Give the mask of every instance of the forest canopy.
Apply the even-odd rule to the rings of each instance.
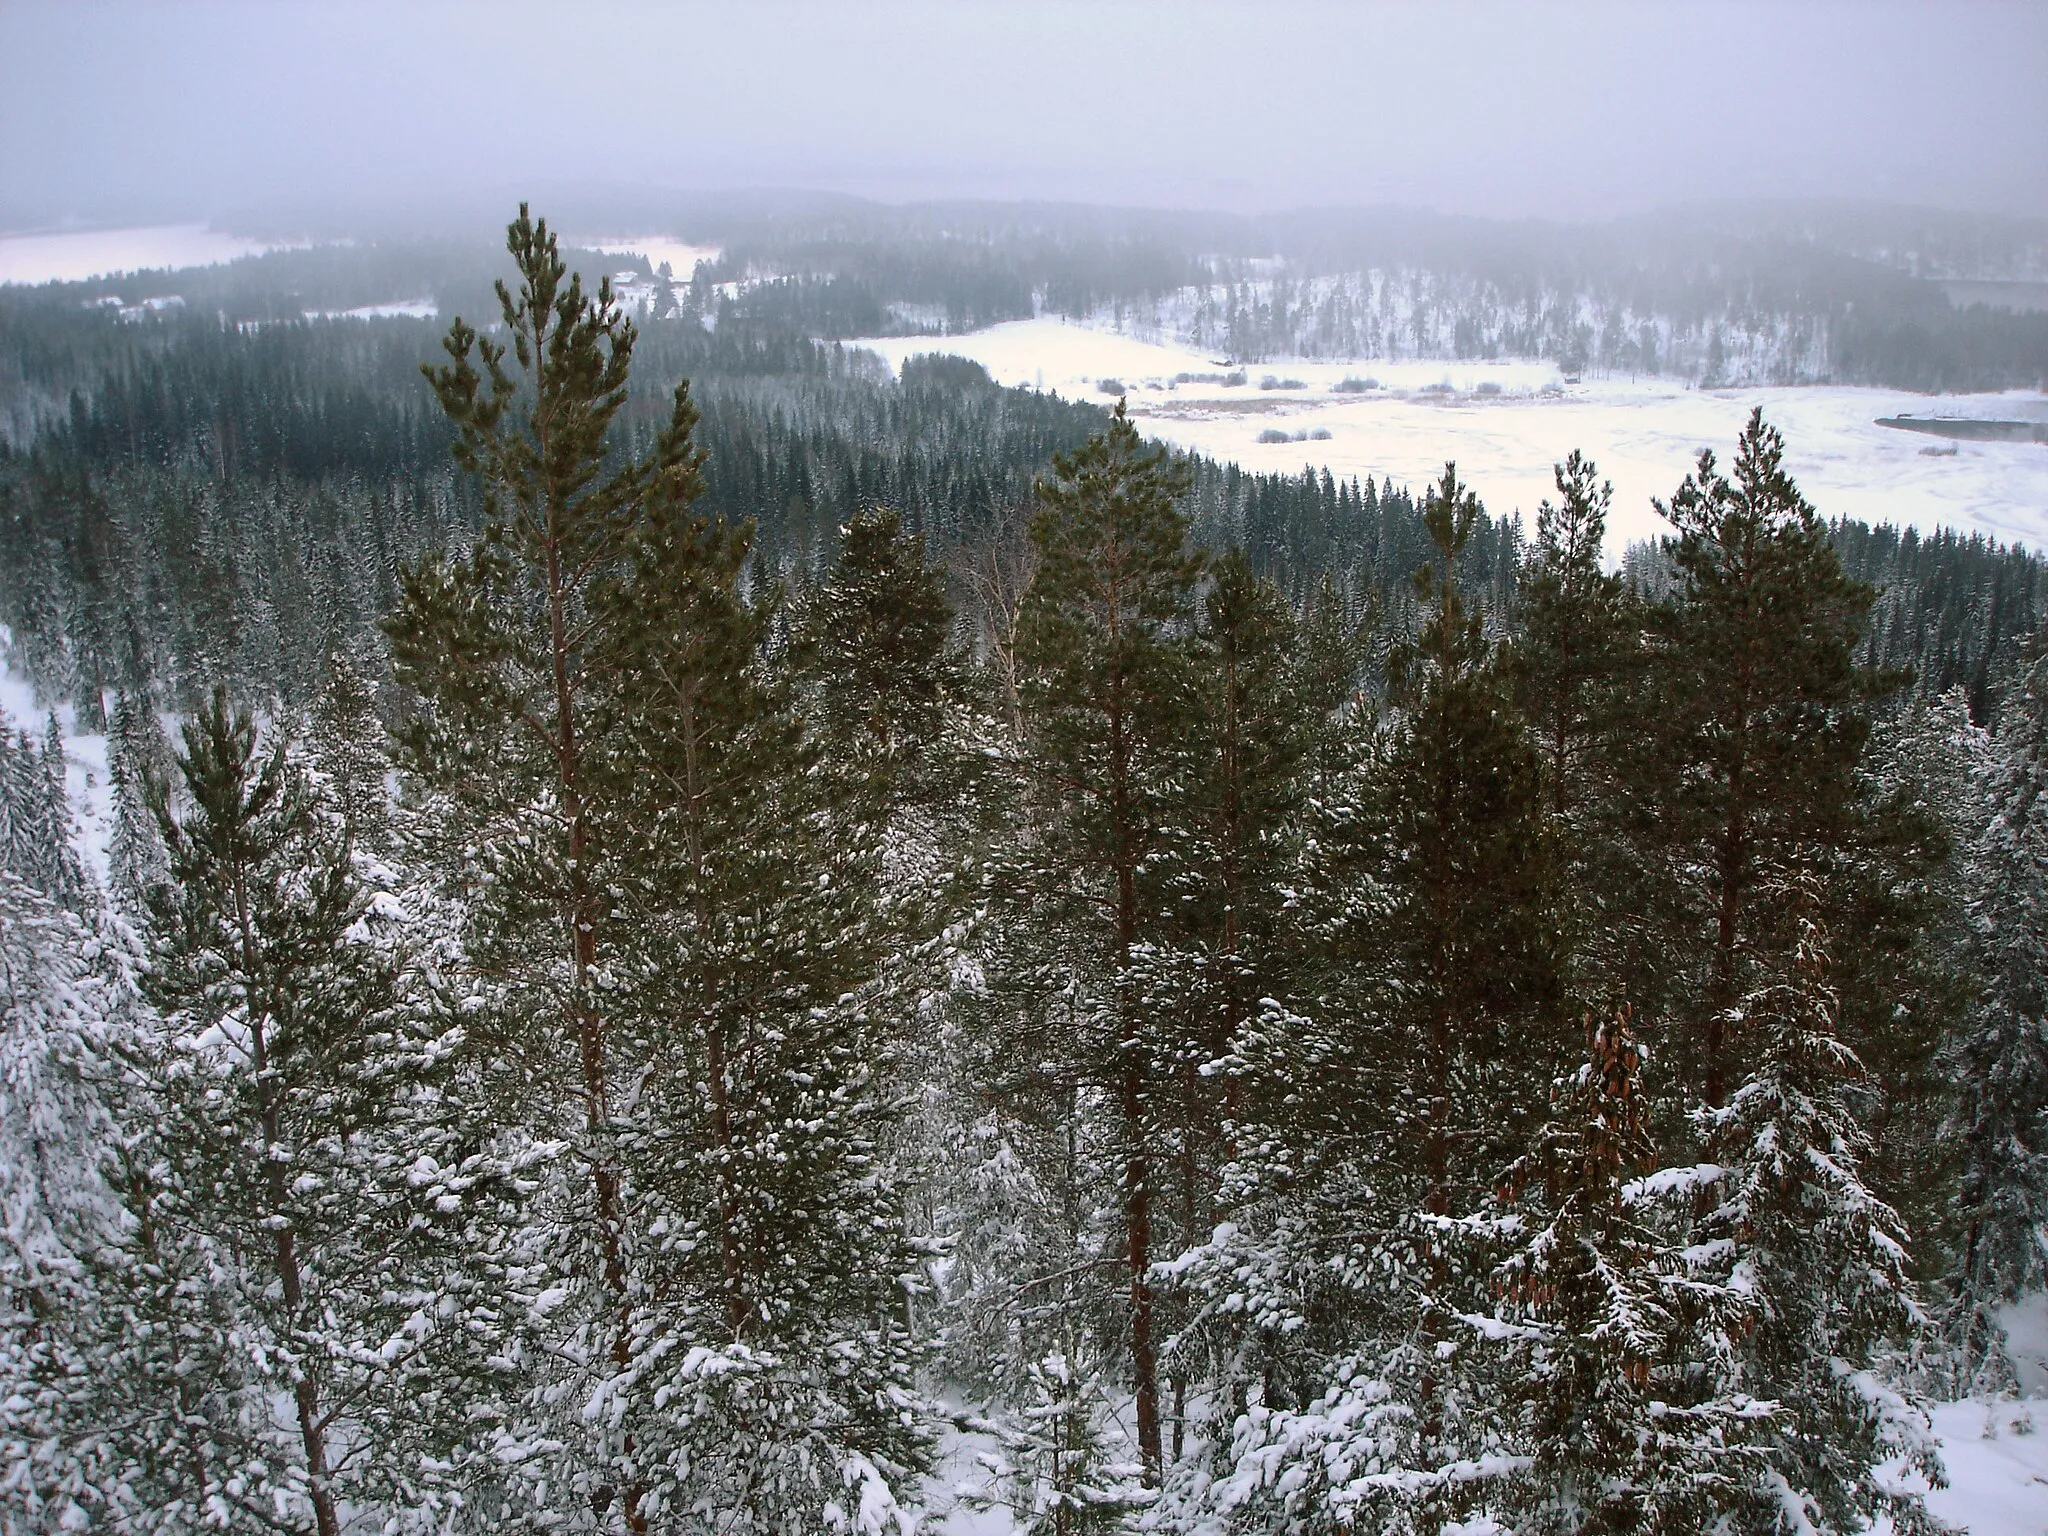
[[[0,468],[6,662],[49,715],[0,734],[0,1531],[788,1532],[904,1530],[943,1466],[1024,1531],[1590,1532],[1934,1530],[1921,1492],[1943,1476],[1927,1404],[2019,1384],[2005,1308],[2048,1285],[2048,845],[2042,561],[2018,547],[1827,518],[1786,470],[1786,440],[1760,410],[1658,503],[1671,536],[1606,559],[1612,488],[1574,451],[1530,524],[1492,515],[1453,462],[1425,487],[1248,472],[1146,442],[1128,412],[1002,387],[958,357],[884,368],[836,343],[900,304],[976,325],[1025,305],[1135,300],[1206,279],[1161,231],[990,228],[979,245],[939,240],[962,212],[757,218],[655,301],[630,303],[522,206],[497,268],[437,247],[449,320],[307,318],[429,269],[421,252],[293,253],[192,280],[186,303],[128,324],[68,288],[0,298],[10,446]],[[1951,311],[1932,326],[1944,368],[2026,367]],[[1411,259],[1427,227],[1332,234],[1332,261]],[[105,847],[81,848],[74,778],[99,747]],[[1264,346],[1295,348],[1297,309],[1271,278]],[[1209,280],[1265,238],[1251,227],[1214,235]],[[1727,273],[1650,291],[1646,306],[1734,291]]]

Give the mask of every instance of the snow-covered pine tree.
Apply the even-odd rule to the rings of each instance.
[[[431,1080],[458,1037],[410,994],[397,945],[404,914],[390,893],[371,888],[350,852],[339,806],[315,799],[307,765],[218,692],[184,732],[175,802],[164,783],[152,792],[173,878],[155,890],[147,993],[164,1017],[146,1102],[158,1118],[124,1184],[131,1207],[131,1262],[193,1277],[240,1363],[226,1383],[199,1378],[176,1386],[229,1400],[244,1438],[224,1465],[185,1497],[205,1500],[239,1482],[261,1484],[274,1501],[271,1519],[336,1536],[349,1509],[432,1510],[435,1474],[469,1430],[459,1410],[442,1415],[433,1357],[447,1317],[442,1278],[451,1265],[442,1234],[463,1198],[429,1173],[458,1159],[460,1133],[446,1124]],[[170,1296],[169,1330],[205,1331],[190,1315],[193,1296]]]
[[[1987,758],[1980,829],[1962,854],[1972,980],[1976,989],[1946,1056],[1958,1097],[1946,1134],[1960,1145],[1962,1166],[1956,1250],[1944,1330],[1955,1353],[1958,1384],[1966,1391],[2008,1391],[2015,1379],[1997,1309],[2048,1285],[2048,655],[2034,661],[2009,703]]]
[[[635,1533],[714,1517],[749,1531],[874,1526],[909,1496],[924,1453],[908,1318],[919,1258],[905,1233],[883,1150],[896,1107],[882,1090],[921,946],[904,942],[877,888],[878,805],[824,769],[790,695],[772,585],[745,592],[748,533],[692,510],[701,482],[686,388],[643,458],[614,459],[605,437],[624,400],[635,334],[603,286],[594,300],[568,275],[552,233],[522,212],[508,236],[522,286],[500,296],[523,384],[495,345],[458,323],[434,383],[462,434],[457,455],[483,482],[490,522],[466,562],[432,561],[409,576],[391,631],[398,675],[428,706],[404,737],[416,847],[463,918],[460,953],[473,1028],[493,1045],[477,1072],[507,1141],[563,1148],[513,1240],[524,1378],[497,1430],[509,1473],[493,1500],[500,1522],[552,1529],[569,1520]]]
[[[1852,1536],[1882,1514],[1902,1533],[1933,1533],[1924,1503],[1883,1466],[1894,1458],[1937,1481],[1942,1467],[1925,1412],[1909,1392],[1886,1381],[1885,1363],[1916,1343],[1926,1325],[1908,1272],[1905,1236],[1893,1212],[1869,1193],[1859,1170],[1868,1143],[1848,1105],[1844,1089],[1860,1064],[1840,1038],[1824,933],[1813,915],[1812,892],[1795,887],[1775,893],[1799,915],[1799,936],[1787,969],[1747,995],[1730,1024],[1755,1064],[1725,1105],[1700,1110],[1701,1129],[1716,1166],[1701,1172],[1708,1198],[1693,1239],[1727,1265],[1721,1280],[1747,1301],[1742,1326],[1730,1341],[1719,1393],[1771,1405],[1748,1434],[1755,1459],[1725,1508],[1736,1529],[1834,1536]]]
[[[880,855],[889,795],[849,794],[798,714],[792,681],[766,652],[774,592],[742,595],[749,535],[672,497],[648,506],[627,577],[605,599],[629,645],[616,691],[621,725],[607,768],[623,786],[613,918],[629,936],[616,963],[615,1048],[637,1085],[616,1116],[627,1192],[642,1227],[629,1252],[647,1290],[626,1369],[602,1389],[604,1408],[633,1457],[649,1521],[713,1520],[734,1531],[768,1533],[826,1524],[864,1531],[910,1501],[927,1455],[909,1323],[921,1263],[906,1231],[887,1145],[900,1111],[886,1081],[915,1012],[922,946],[883,892]]]
[[[1620,835],[1616,778],[1627,758],[1615,749],[1629,702],[1641,680],[1641,613],[1627,582],[1601,565],[1612,486],[1598,479],[1596,466],[1575,451],[1553,469],[1558,501],[1544,500],[1536,515],[1536,539],[1520,574],[1517,596],[1519,624],[1507,649],[1505,672],[1511,693],[1526,722],[1543,774],[1542,800],[1559,860],[1563,965],[1576,989],[1623,987],[1633,963],[1629,939],[1639,915],[1628,911],[1629,874],[1626,843]]]
[[[1612,727],[1631,636],[1627,583],[1602,565],[1607,520],[1612,498],[1612,484],[1597,479],[1597,466],[1575,451],[1553,469],[1558,501],[1543,500],[1536,514],[1536,539],[1518,583],[1519,627],[1507,672],[1543,763],[1545,804],[1555,819],[1570,820],[1598,786],[1598,774],[1613,766],[1600,747]]]

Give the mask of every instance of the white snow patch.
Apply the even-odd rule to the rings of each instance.
[[[1999,1320],[2006,1332],[2008,1352],[2017,1370],[2022,1391],[2034,1396],[2048,1397],[2048,1290],[2000,1309]],[[2043,1431],[2048,1434],[2048,1424],[2043,1424]]]
[[[972,1415],[961,1412],[958,1404],[945,1403],[955,1421],[941,1430],[933,1466],[922,1491],[924,1518],[918,1527],[923,1536],[1010,1536],[1016,1526],[1010,1510],[999,1501],[991,1465],[1004,1462],[1001,1445],[994,1434],[962,1428],[962,1421],[971,1421]]]
[[[1949,1486],[1927,1493],[1927,1508],[1939,1519],[1974,1536],[2048,1536],[2048,1398],[2017,1401],[1943,1403],[1933,1406],[1932,1418]],[[1881,1522],[1872,1536],[1883,1536],[1888,1527]]]
[[[1151,437],[1256,471],[1298,473],[1306,466],[1344,478],[1371,476],[1419,490],[1452,459],[1494,513],[1532,517],[1541,500],[1555,495],[1551,466],[1577,447],[1615,484],[1610,550],[1669,531],[1649,502],[1674,492],[1702,447],[1712,447],[1725,467],[1749,411],[1757,405],[1786,436],[1788,466],[1820,514],[1985,534],[2048,552],[2048,446],[2024,442],[1950,442],[1877,426],[1876,418],[1901,414],[2048,419],[2048,397],[2037,390],[1932,398],[1894,390],[1822,385],[1699,390],[1667,378],[1592,377],[1570,385],[1546,362],[1288,361],[1247,364],[1050,317],[946,337],[883,337],[846,343],[876,353],[896,369],[911,356],[948,353],[981,362],[997,381],[1110,404],[1102,385],[1122,386],[1132,414]],[[1278,428],[1290,434],[1328,431],[1328,440],[1259,443],[1260,432]],[[1346,379],[1378,383],[1362,393],[1339,390]],[[1217,381],[1241,371],[1243,384]]]
[[[613,255],[636,255],[644,257],[657,273],[664,262],[669,264],[673,280],[686,283],[690,280],[699,261],[717,261],[722,248],[689,243],[671,236],[650,235],[644,236],[600,237],[568,240],[569,245]]]
[[[420,298],[365,305],[343,310],[305,310],[302,315],[310,320],[397,318],[436,319],[439,313],[437,302],[430,298]]]
[[[134,271],[205,266],[288,246],[295,242],[260,241],[219,231],[197,223],[96,230],[85,230],[0,236],[0,284],[32,285],[56,281],[76,281]]]

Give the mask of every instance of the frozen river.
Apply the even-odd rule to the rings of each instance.
[[[1307,464],[1345,478],[1370,476],[1418,488],[1452,459],[1493,512],[1531,514],[1552,489],[1551,465],[1577,447],[1614,483],[1613,547],[1664,531],[1649,502],[1674,491],[1701,447],[1713,447],[1725,460],[1748,413],[1757,404],[1787,438],[1789,467],[1820,513],[1933,528],[1947,525],[2048,551],[2048,445],[2022,442],[1952,442],[1875,425],[1888,414],[2048,420],[2048,398],[2037,392],[1932,397],[1890,390],[1827,386],[1695,390],[1675,380],[1588,377],[1567,384],[1550,363],[1385,361],[1231,364],[1181,348],[1053,319],[1037,319],[950,337],[890,337],[855,341],[898,368],[908,356],[943,352],[980,361],[998,381],[1108,403],[1103,384],[1122,384],[1147,435],[1255,470],[1298,472]],[[1244,382],[1221,382],[1242,369]]]

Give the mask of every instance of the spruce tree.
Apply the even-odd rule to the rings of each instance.
[[[1225,1056],[1263,997],[1281,990],[1279,950],[1297,817],[1303,810],[1305,761],[1329,711],[1298,663],[1295,616],[1275,583],[1256,576],[1241,551],[1233,549],[1216,561],[1205,597],[1195,675],[1200,726],[1190,734],[1188,835],[1175,857],[1189,886],[1179,911],[1201,943],[1212,992],[1210,1023],[1187,1030],[1200,1066]]]
[[[1397,901],[1394,931],[1401,1014],[1389,1088],[1416,1141],[1424,1209],[1441,1218],[1466,1202],[1497,1157],[1503,1116],[1515,1114],[1528,1073],[1544,1068],[1558,1002],[1552,883],[1541,812],[1539,767],[1526,730],[1507,699],[1496,646],[1486,635],[1483,613],[1468,609],[1456,565],[1483,510],[1449,464],[1423,509],[1437,557],[1416,574],[1416,592],[1432,609],[1418,639],[1390,658],[1390,701],[1402,714],[1382,770],[1392,857],[1387,879]],[[1511,1031],[1521,1031],[1514,1053],[1504,1050]]]
[[[947,651],[953,617],[937,572],[925,564],[922,541],[905,533],[900,512],[882,508],[857,515],[841,531],[840,557],[803,614],[808,665],[815,671],[821,696],[821,723],[835,746],[856,756],[866,772],[886,787],[931,745],[939,733],[950,682]]]
[[[1989,752],[1981,826],[1963,850],[1969,977],[1976,989],[1945,1058],[1958,1095],[1947,1132],[1961,1148],[1958,1226],[1946,1324],[1964,1390],[1997,1392],[2014,1386],[2014,1373],[1997,1313],[2001,1306],[2048,1286],[2048,1256],[2041,1237],[2048,1228],[2048,795],[2048,658],[2035,661],[2010,704]]]
[[[1153,1500],[1153,1494],[1128,1486],[1133,1469],[1119,1464],[1103,1381],[1105,1362],[1085,1352],[1082,1342],[1070,1339],[1067,1350],[1053,1350],[1025,1365],[1028,1383],[1018,1427],[1001,1436],[1002,1456],[991,1468],[1017,1536],[1101,1536],[1135,1529],[1134,1517]]]
[[[616,1046],[646,1085],[618,1120],[627,1186],[648,1232],[637,1261],[654,1298],[637,1323],[630,1371],[610,1399],[648,1488],[647,1518],[720,1518],[731,1529],[769,1532],[802,1526],[849,1502],[908,1505],[925,1453],[909,1325],[918,1272],[887,1156],[896,1112],[886,1091],[915,993],[917,945],[882,895],[878,851],[887,798],[844,794],[798,714],[792,679],[763,646],[776,621],[772,590],[741,595],[749,534],[676,500],[653,505],[637,537],[630,576],[602,600],[634,647],[620,676],[616,774],[628,788],[617,833],[616,913],[633,935],[619,962]]]
[[[1481,1373],[1497,1384],[1502,1441],[1526,1458],[1498,1498],[1517,1531],[1541,1536],[1706,1529],[1729,1489],[1740,1486],[1745,1459],[1746,1402],[1714,1394],[1719,1342],[1742,1321],[1741,1297],[1698,1271],[1684,1245],[1696,1170],[1658,1168],[1643,1077],[1647,1057],[1625,1009],[1589,1029],[1588,1060],[1554,1088],[1552,1116],[1502,1183],[1509,1202],[1499,1224],[1506,1251],[1493,1266],[1494,1311],[1466,1319],[1491,1345]]]
[[[169,769],[167,744],[146,694],[125,690],[118,695],[106,745],[113,821],[108,844],[108,889],[116,909],[132,921],[139,921],[147,911],[148,892],[167,877],[168,867],[160,833],[147,799],[151,777],[162,777]]]
[[[1903,1490],[1884,1464],[1897,1457],[1938,1484],[1942,1468],[1924,1411],[1911,1395],[1885,1380],[1884,1363],[1915,1345],[1925,1323],[1908,1271],[1905,1235],[1894,1213],[1867,1190],[1859,1171],[1869,1148],[1844,1091],[1860,1064],[1839,1036],[1837,999],[1810,889],[1771,893],[1802,916],[1789,965],[1743,997],[1732,1021],[1754,1066],[1726,1104],[1700,1113],[1714,1174],[1694,1240],[1724,1258],[1723,1282],[1747,1301],[1726,1352],[1720,1392],[1770,1406],[1750,1435],[1756,1464],[1727,1499],[1736,1528],[1850,1534],[1883,1514],[1901,1531],[1932,1531],[1921,1496]]]
[[[1149,1004],[1172,1022],[1159,1031],[1161,1086],[1156,1113],[1162,1168],[1161,1187],[1183,1245],[1206,1238],[1224,1214],[1222,1184],[1246,1114],[1241,1073],[1230,1068],[1265,1000],[1289,994],[1294,939],[1287,926],[1303,886],[1301,819],[1307,810],[1307,762],[1323,725],[1324,704],[1298,654],[1296,617],[1275,583],[1255,575],[1243,553],[1232,548],[1213,562],[1191,660],[1192,717],[1179,742],[1181,793],[1170,838],[1156,858],[1162,911],[1171,915],[1136,967]],[[1233,1341],[1189,1328],[1174,1315],[1178,1346],[1170,1365],[1173,1460],[1178,1461],[1187,1438],[1189,1389],[1238,1354]]]
[[[73,834],[73,821],[65,778],[65,758],[59,726],[52,714],[40,745],[22,730],[10,747],[6,739],[4,717],[0,717],[0,867],[66,910],[84,917],[90,909],[88,881],[77,855]]]
[[[377,715],[375,689],[352,660],[338,651],[328,657],[326,677],[310,711],[309,742],[323,772],[328,775],[351,837],[366,847],[382,843],[387,827],[389,797],[385,780],[389,765],[384,725]]]
[[[119,1138],[106,1087],[122,1021],[109,978],[94,973],[90,936],[77,919],[11,873],[0,872],[0,1465],[0,1530],[34,1532],[117,1524],[135,1513],[121,1424],[130,1416],[108,1369],[112,1340],[95,1275],[97,1255],[120,1240],[119,1206],[100,1172],[101,1150]]]
[[[1310,1477],[1308,1505],[1336,1524],[1361,1519],[1418,1532],[1467,1510],[1475,1492],[1467,1463],[1499,1452],[1459,1316],[1480,1304],[1485,1267],[1464,1226],[1498,1167],[1521,1148],[1515,1117],[1528,1114],[1529,1087],[1555,1072],[1559,1010],[1553,904],[1538,759],[1508,698],[1499,650],[1463,591],[1458,564],[1483,510],[1449,464],[1423,507],[1436,558],[1417,573],[1413,590],[1427,612],[1419,635],[1389,656],[1389,700],[1395,711],[1369,761],[1377,858],[1354,867],[1349,906],[1382,914],[1358,954],[1360,974],[1317,1009],[1331,1015],[1319,1029],[1305,1018],[1284,1049],[1310,1054],[1295,1070],[1346,1077],[1310,1094],[1331,1099],[1329,1149],[1348,1152],[1324,1200],[1346,1190],[1358,1204],[1326,1263],[1344,1281],[1339,1304],[1356,1314],[1311,1369],[1312,1400],[1299,1407],[1271,1402],[1242,1422],[1235,1496],[1252,1497],[1266,1478],[1322,1457],[1328,1472]],[[1361,1043],[1342,1041],[1344,1014],[1356,1010],[1376,1026]]]

